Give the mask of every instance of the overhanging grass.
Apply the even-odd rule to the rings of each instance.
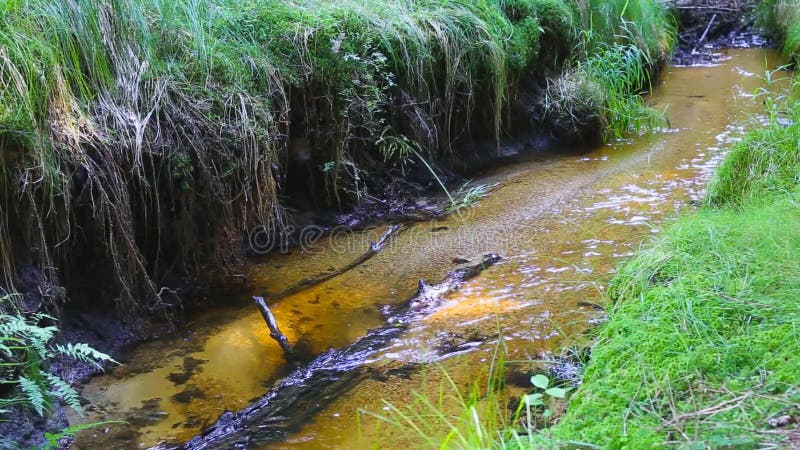
[[[210,255],[223,260],[235,255],[249,228],[281,218],[276,175],[286,170],[295,139],[306,138],[311,181],[316,194],[331,199],[358,189],[358,163],[382,158],[370,154],[385,135],[407,135],[433,156],[450,150],[451,142],[470,132],[474,117],[481,117],[486,133],[501,133],[503,106],[514,97],[514,82],[537,60],[542,29],[539,17],[550,10],[550,2],[523,1],[524,10],[506,11],[499,1],[278,1],[121,0],[107,3],[84,0],[24,1],[0,1],[0,132],[2,273],[9,281],[14,274],[11,238],[24,243],[49,279],[71,270],[75,253],[91,259],[109,258],[120,294],[117,304],[128,311],[154,295],[160,278],[181,273]],[[569,16],[541,20],[554,32],[564,32],[557,21],[576,22]]]
[[[539,107],[544,120],[557,136],[573,136],[579,141],[610,140],[662,126],[664,122],[661,115],[647,106],[640,95],[652,88],[655,69],[666,61],[675,42],[677,25],[672,11],[666,3],[657,1],[597,0],[585,0],[581,2],[582,27],[579,52],[575,55],[571,69],[549,83]]]
[[[664,54],[670,45],[663,37],[666,11],[658,0],[642,0],[631,6],[618,1],[610,11],[598,7],[604,2],[575,2],[564,0],[343,0],[256,0],[244,2],[231,0],[116,0],[108,3],[85,0],[0,0],[0,165],[0,269],[8,286],[16,274],[14,248],[30,250],[23,258],[34,261],[51,281],[86,267],[93,275],[116,279],[112,296],[123,311],[160,304],[158,287],[164,278],[184,275],[204,260],[231,261],[238,255],[249,228],[283,220],[277,191],[293,160],[300,158],[305,167],[308,189],[324,203],[333,204],[359,197],[368,165],[387,159],[386,142],[407,142],[429,159],[453,153],[453,144],[492,135],[498,142],[524,89],[536,89],[530,77],[560,70],[577,48],[580,61],[587,41],[579,39],[582,23],[598,27],[591,43],[616,42],[620,36],[646,55]]]
[[[612,43],[623,45],[627,45],[632,42],[646,53],[648,59],[658,61],[668,57],[676,39],[676,22],[674,13],[667,2],[651,1],[611,0],[581,0],[584,12],[583,17],[583,28],[587,36],[589,43],[588,47],[591,52],[596,46],[606,46]]]

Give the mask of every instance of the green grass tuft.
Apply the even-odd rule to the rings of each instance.
[[[756,130],[748,134],[743,141],[734,146],[718,170],[709,187],[707,202],[713,205],[744,204],[768,197],[780,197],[797,190],[800,183],[800,118],[800,104],[796,103],[791,106],[791,119],[785,117],[783,125],[775,122],[780,116],[773,115],[773,124]]]
[[[775,38],[783,42],[782,49],[783,53],[792,60],[795,64],[800,62],[800,1],[796,0],[763,0],[759,5],[757,11],[758,21],[761,27]]]

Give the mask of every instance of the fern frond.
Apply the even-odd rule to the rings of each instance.
[[[59,344],[55,346],[57,353],[80,361],[93,364],[99,368],[102,368],[100,362],[107,362],[118,363],[108,355],[97,350],[85,343],[69,343],[65,345]]]
[[[82,416],[82,408],[79,400],[77,391],[64,380],[62,378],[46,372],[42,374],[49,384],[51,393],[54,397],[59,399]]]
[[[22,391],[25,396],[25,400],[29,403],[40,416],[43,416],[48,405],[47,398],[47,394],[39,384],[25,377],[20,376],[17,381],[21,391]]]
[[[54,326],[41,327],[28,322],[24,318],[10,315],[2,314],[0,317],[0,335],[5,339],[19,338],[24,341],[27,347],[32,348],[41,359],[47,359],[50,355],[47,345],[53,338],[59,329]],[[50,317],[42,315],[36,315],[32,318],[36,321]]]

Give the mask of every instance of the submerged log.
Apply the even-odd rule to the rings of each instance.
[[[448,273],[440,283],[431,285],[421,282],[418,292],[403,305],[393,312],[384,326],[369,331],[366,335],[347,347],[323,353],[308,364],[296,369],[268,392],[246,408],[236,413],[226,412],[216,422],[190,441],[179,445],[160,445],[151,449],[173,449],[190,450],[247,448],[284,439],[336,398],[346,392],[370,374],[369,365],[377,353],[406,330],[410,322],[429,313],[443,302],[444,297],[500,259],[497,255],[487,254],[478,261],[463,264]]]
[[[404,229],[404,225],[399,224],[390,225],[380,239],[370,245],[370,248],[360,256],[345,266],[334,271],[318,275],[304,279],[292,286],[280,292],[267,295],[271,300],[275,301],[305,290],[338,276],[359,266],[367,261],[384,248],[392,236]]]

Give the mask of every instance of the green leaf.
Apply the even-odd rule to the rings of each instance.
[[[567,390],[563,388],[555,387],[546,389],[545,394],[555,398],[560,398],[562,399],[566,397],[566,394]]]
[[[549,418],[553,416],[553,411],[549,409],[546,409],[542,414],[543,417],[545,418]]]
[[[534,393],[536,394],[530,394],[525,396],[524,399],[525,403],[526,403],[530,406],[540,406],[544,404],[543,398],[543,394],[539,393]]]
[[[550,379],[546,376],[541,374],[533,375],[530,380],[532,384],[536,387],[540,389],[547,389],[550,383]]]

